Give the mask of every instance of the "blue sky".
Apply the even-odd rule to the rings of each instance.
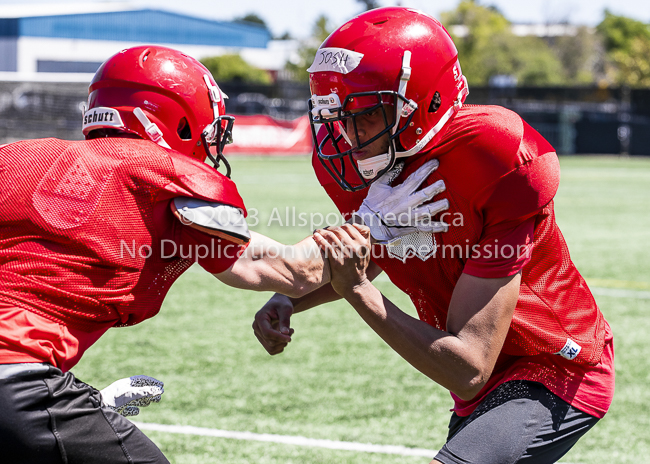
[[[324,13],[335,26],[341,24],[361,11],[361,4],[352,0],[186,0],[131,0],[126,2],[134,6],[168,10],[211,19],[230,20],[253,11],[265,20],[275,36],[289,31],[294,37],[301,38],[308,36],[317,17]],[[510,21],[530,23],[568,21],[574,24],[595,25],[602,20],[605,7],[614,13],[628,16],[650,24],[650,0],[478,0],[481,4],[497,6]],[[436,16],[442,11],[453,9],[457,5],[459,0],[379,0],[380,6],[393,6],[399,3],[403,6],[414,7]],[[63,2],[51,0],[0,0],[0,13],[4,4],[14,4],[47,3],[51,4],[64,3],[107,3],[107,0],[67,0]]]

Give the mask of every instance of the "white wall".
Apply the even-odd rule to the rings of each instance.
[[[15,70],[23,79],[32,80],[42,80],[46,76],[36,76],[37,70],[38,60],[94,62],[102,62],[120,50],[142,44],[131,42],[101,41],[74,39],[27,37],[20,37],[15,45],[17,60]],[[181,51],[197,59],[229,53],[239,53],[246,61],[255,66],[268,70],[278,70],[283,68],[286,61],[292,59],[298,46],[296,41],[270,41],[267,49],[253,48],[231,48],[227,47],[172,44],[161,44]],[[11,68],[0,60],[0,71],[9,71]],[[0,79],[7,79],[6,73],[1,72]],[[0,43],[0,51],[4,50],[2,41]],[[7,61],[11,58],[7,54]],[[70,76],[73,81],[77,79]]]

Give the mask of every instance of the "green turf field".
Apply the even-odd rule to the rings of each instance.
[[[377,444],[436,449],[444,443],[451,399],[446,391],[413,369],[382,342],[345,303],[335,303],[296,316],[292,324],[296,331],[293,342],[282,355],[270,357],[257,342],[251,330],[252,316],[270,296],[230,289],[200,269],[192,268],[173,286],[159,316],[136,327],[112,330],[91,349],[74,371],[81,379],[101,389],[115,379],[137,374],[148,374],[166,382],[162,403],[145,409],[136,419],[141,422]],[[609,414],[562,460],[568,463],[642,463],[650,460],[650,255],[650,159],[562,157],[562,182],[556,201],[557,216],[577,266],[592,286],[602,291],[596,297],[615,334],[617,385],[615,400]],[[312,232],[310,226],[285,227],[287,207],[290,214],[331,213],[335,210],[313,176],[308,158],[251,158],[232,159],[233,176],[249,208],[257,208],[258,225],[252,228],[283,242],[296,242]],[[404,456],[148,431],[148,435],[161,447],[173,463],[202,463],[429,463],[430,457]],[[410,301],[381,276],[377,285],[396,304],[414,315]],[[607,295],[607,288],[622,292],[619,296]]]

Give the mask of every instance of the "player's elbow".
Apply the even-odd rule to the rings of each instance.
[[[464,369],[459,369],[455,384],[451,389],[455,395],[465,401],[469,401],[476,397],[486,384],[489,379],[492,371],[475,365],[466,365]]]
[[[466,382],[459,383],[457,387],[452,390],[456,396],[465,401],[469,401],[476,397],[485,385],[488,380],[479,376],[470,380]]]
[[[293,272],[290,278],[287,279],[286,286],[282,293],[291,298],[299,298],[307,294],[311,291],[310,286],[308,279],[301,275]]]
[[[304,296],[309,293],[309,290],[305,287],[301,287],[294,285],[295,286],[288,287],[284,294],[289,297],[292,298],[300,298]]]

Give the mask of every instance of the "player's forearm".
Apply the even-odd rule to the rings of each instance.
[[[289,298],[293,306],[293,314],[295,314],[327,303],[341,299],[341,296],[336,293],[330,284],[328,283],[317,289],[302,296],[294,298]]]
[[[319,288],[330,281],[329,262],[323,258],[320,250],[310,236],[295,245],[284,245],[260,234],[254,234],[252,242],[243,255],[233,267],[237,275],[247,288],[260,291],[272,291],[295,298],[303,296]]]
[[[301,298],[319,290],[324,285],[329,283],[330,277],[329,263],[322,255],[320,250],[316,245],[312,238],[309,237],[295,245],[285,247],[286,252],[284,257],[280,259],[271,258],[270,266],[275,267],[279,274],[285,276],[284,284],[285,290],[273,289],[278,293],[288,295],[293,298]]]
[[[358,286],[345,295],[346,300],[353,306],[368,325],[390,346],[407,361],[425,375],[464,399],[471,399],[478,393],[490,374],[482,371],[472,359],[471,347],[464,346],[461,340],[447,332],[439,330],[403,312],[387,299],[367,280],[364,285]]]
[[[342,298],[333,288],[330,283],[328,283],[323,285],[319,288],[301,297],[293,298],[289,298],[294,307],[293,314],[300,312],[331,302],[339,300]],[[373,281],[382,271],[375,263],[371,262],[366,272],[369,281]]]
[[[272,291],[292,297],[299,297],[317,289],[329,281],[330,276],[328,261],[324,260],[320,251],[312,239],[308,238],[293,246],[284,245],[260,234],[252,233],[251,242],[240,258],[227,271],[215,276],[228,285],[238,288],[259,291]]]

